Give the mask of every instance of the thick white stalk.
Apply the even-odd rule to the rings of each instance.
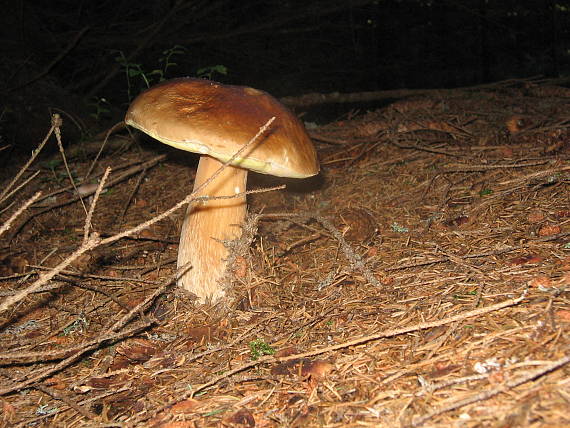
[[[246,217],[246,201],[245,194],[228,199],[211,200],[189,204],[182,226],[178,256],[177,268],[180,268],[190,263],[191,267],[178,281],[178,285],[198,296],[199,302],[204,303],[210,301],[214,303],[220,300],[226,294],[221,281],[226,270],[228,250],[219,240],[233,240],[239,238],[242,232],[241,227]],[[244,192],[246,188],[247,170],[230,166],[226,166],[223,171],[195,196],[229,196]],[[212,176],[223,164],[207,155],[200,158],[194,185],[194,190]]]

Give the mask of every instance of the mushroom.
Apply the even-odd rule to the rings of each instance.
[[[219,301],[226,293],[221,281],[225,273],[229,253],[224,241],[240,238],[246,214],[245,190],[248,170],[281,177],[304,178],[315,175],[320,171],[314,147],[301,122],[287,109],[274,98],[265,92],[248,87],[224,85],[203,79],[179,78],[161,83],[140,94],[131,104],[126,114],[125,122],[161,142],[179,149],[201,154],[194,183],[196,190],[253,138],[270,118],[276,117],[268,132],[254,144],[244,150],[212,180],[194,196],[235,196],[231,198],[203,200],[189,204],[182,225],[177,265],[178,269],[191,266],[178,280],[178,285],[196,295],[201,303]]]

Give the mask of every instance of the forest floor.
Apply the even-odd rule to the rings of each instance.
[[[1,186],[1,240],[0,361],[1,423],[5,426],[203,427],[207,426],[286,427],[431,427],[553,427],[570,426],[570,89],[528,82],[400,100],[374,112],[356,112],[324,126],[308,128],[320,154],[321,173],[313,179],[287,182],[287,189],[251,194],[244,243],[231,276],[229,307],[197,306],[173,285],[178,238],[183,209],[167,213],[190,193],[196,158],[146,139],[133,139],[124,129],[114,134],[95,163],[99,142],[65,149],[68,171],[60,153],[35,161],[13,184],[8,176]],[[251,189],[278,186],[284,181],[251,174]],[[39,190],[43,193],[11,223],[9,218]],[[98,198],[91,196],[108,166],[112,169]],[[70,176],[89,179],[75,190],[70,185]],[[93,206],[91,226],[84,225]]]

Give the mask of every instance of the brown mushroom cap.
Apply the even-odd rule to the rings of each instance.
[[[247,143],[272,116],[276,118],[267,135],[235,159],[232,165],[266,174],[285,177],[304,178],[319,173],[319,165],[314,147],[302,124],[293,114],[274,98],[265,92],[248,87],[225,85],[203,79],[179,78],[161,83],[140,94],[131,104],[126,115],[125,122],[164,143],[183,150],[208,155],[225,162]]]

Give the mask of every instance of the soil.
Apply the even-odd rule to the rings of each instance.
[[[175,263],[183,207],[146,227],[139,227],[182,201],[190,193],[197,158],[118,129],[97,159],[100,141],[67,155],[34,162],[12,185],[10,176],[1,187],[16,192],[0,196],[2,234],[0,319],[2,426],[124,426],[175,427],[231,426],[264,427],[568,426],[570,390],[570,122],[570,90],[533,81],[400,100],[380,110],[355,113],[309,131],[320,155],[321,173],[311,180],[289,181],[252,174],[249,188],[266,190],[249,196],[249,216],[241,241],[233,244],[232,267],[227,283],[229,298],[222,306],[197,305],[174,285]],[[10,217],[39,190],[43,194],[10,223]],[[99,198],[91,197],[107,168],[112,168]],[[94,210],[89,228],[85,223],[92,206]],[[77,180],[76,189],[70,186],[69,174]],[[136,228],[128,237],[115,236]],[[286,183],[286,190],[269,189]]]

